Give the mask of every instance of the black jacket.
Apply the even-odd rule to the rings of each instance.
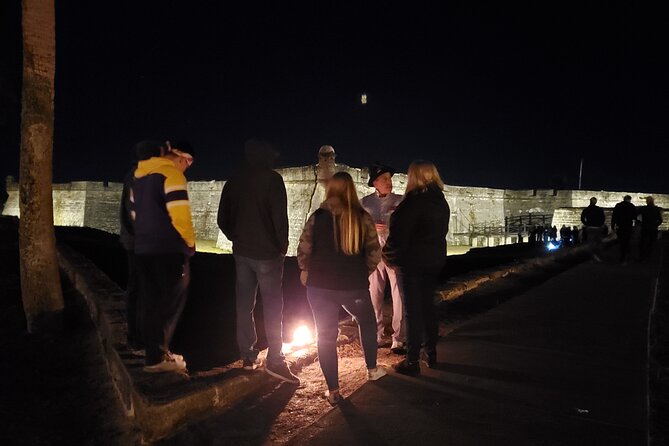
[[[645,232],[648,231],[655,231],[663,223],[662,214],[662,209],[657,206],[653,205],[647,205],[639,207],[638,215],[639,215],[641,222],[641,230]]]
[[[441,190],[436,187],[432,187],[423,192],[415,190],[406,195],[390,218],[389,235],[387,242],[383,249],[383,255],[386,262],[390,265],[397,266],[404,270],[433,269],[439,269],[443,267],[446,257],[446,236],[448,232],[450,209]]]
[[[125,176],[123,186],[120,209],[120,241],[126,251],[134,251],[134,239],[135,235],[133,219],[131,214],[132,206],[130,199],[130,195],[133,184],[136,166],[135,164]]]
[[[339,239],[334,236],[339,233],[337,218],[334,209],[329,201],[325,201],[309,218],[301,236],[297,252],[297,260],[301,270],[309,273],[306,282],[307,286],[332,290],[351,290],[368,289],[369,285],[368,275],[375,270],[381,258],[381,251],[375,227],[371,217],[366,211],[361,210],[363,241],[359,255],[347,255],[339,249]]]
[[[616,229],[628,230],[632,228],[637,214],[637,209],[630,201],[623,201],[616,204],[613,210],[611,224],[612,229]]]
[[[581,217],[581,221],[585,226],[600,227],[604,225],[605,221],[605,217],[604,212],[602,208],[596,205],[591,204],[582,211]]]
[[[281,175],[271,169],[268,165],[258,164],[250,164],[225,183],[219,205],[217,222],[220,229],[233,244],[233,253],[258,260],[269,260],[286,254],[288,246],[288,233],[287,198],[285,186]]]

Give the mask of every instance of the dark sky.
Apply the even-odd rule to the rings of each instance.
[[[279,166],[311,165],[321,144],[334,145],[338,162],[361,168],[376,159],[404,171],[413,158],[433,159],[447,184],[515,188],[577,188],[580,158],[584,159],[582,184],[585,189],[669,192],[668,73],[666,51],[668,26],[634,5],[612,6],[611,2],[583,2],[590,6],[540,2],[542,8],[509,6],[428,9],[419,7],[314,7],[306,9],[286,5],[243,9],[225,1],[215,6],[183,1],[100,2],[57,1],[57,59],[54,165],[54,181],[91,180],[120,181],[129,165],[133,142],[147,138],[190,140],[196,151],[196,162],[188,173],[189,179],[226,179],[240,162],[244,139],[263,135],[280,149]],[[5,0],[2,7],[3,64],[0,69],[2,85],[2,125],[3,175],[18,173],[20,58],[20,1]],[[368,94],[368,105],[360,105],[361,93]]]

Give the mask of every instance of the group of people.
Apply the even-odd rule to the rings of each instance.
[[[613,210],[611,218],[611,229],[616,232],[619,245],[621,262],[626,263],[629,258],[632,236],[635,227],[640,226],[639,235],[639,257],[642,262],[649,259],[658,236],[658,228],[663,223],[662,214],[662,209],[655,205],[653,196],[645,197],[646,205],[638,207],[631,203],[632,197],[626,194],[622,201],[616,204]],[[597,197],[591,197],[589,206],[582,211],[581,220],[584,226],[584,238],[593,248],[593,258],[597,261],[601,261],[601,240],[608,233],[608,229],[605,225],[605,215],[603,209],[597,205]]]
[[[450,210],[442,192],[444,185],[433,163],[417,159],[409,166],[406,190],[404,196],[392,193],[393,168],[375,162],[370,168],[369,185],[375,192],[359,200],[352,177],[348,173],[338,172],[326,181],[325,201],[308,218],[299,241],[297,259],[316,326],[319,361],[328,389],[325,396],[333,406],[340,401],[336,344],[338,332],[339,311],[342,306],[357,321],[369,380],[379,379],[387,372],[377,364],[377,348],[386,344],[383,310],[386,282],[390,284],[393,306],[391,351],[407,356],[396,368],[399,373],[414,375],[420,373],[419,360],[433,368],[437,361],[438,315],[433,300],[439,273],[444,266]],[[173,333],[186,301],[189,278],[189,259],[195,249],[195,239],[184,173],[194,160],[192,147],[185,143],[143,141],[135,146],[138,162],[125,179],[121,210],[121,240],[128,255],[128,344],[135,351],[145,350],[145,372],[185,371],[186,360],[169,349]],[[283,178],[272,168],[278,154],[268,141],[250,138],[245,144],[246,165],[226,182],[221,195],[217,218],[219,228],[231,242],[236,272],[236,304],[237,340],[243,369],[251,371],[261,367],[271,376],[298,385],[300,380],[291,372],[282,353],[283,269],[288,242],[287,196]],[[260,362],[254,314],[258,291],[262,299],[264,323],[268,349],[264,364]]]

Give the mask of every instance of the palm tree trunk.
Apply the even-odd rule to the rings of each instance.
[[[22,298],[29,333],[60,330],[64,304],[57,261],[53,223],[52,178],[54,87],[55,63],[55,19],[54,0],[22,0],[23,47],[23,71],[19,200],[20,209],[19,242]]]

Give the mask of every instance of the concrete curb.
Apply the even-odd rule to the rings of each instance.
[[[133,356],[126,346],[127,325],[123,290],[114,283],[89,260],[66,245],[58,245],[58,259],[61,270],[84,298],[92,319],[97,328],[101,354],[105,358],[112,382],[126,415],[135,420],[143,443],[149,443],[168,436],[185,423],[202,416],[210,410],[231,406],[259,388],[271,378],[265,373],[240,373],[236,363],[207,373],[197,373],[191,376],[172,374],[148,375],[142,372],[143,359]],[[297,372],[317,358],[315,345],[286,356],[292,371]],[[151,386],[156,381],[160,386]]]
[[[495,268],[480,270],[475,273],[459,276],[449,281],[440,289],[436,292],[440,295],[442,301],[450,301],[455,300],[461,297],[466,293],[475,289],[485,283],[505,277],[512,273],[521,273],[548,266],[558,261],[566,260],[584,255],[590,252],[590,247],[586,245],[581,245],[565,250],[558,251],[551,255],[543,257],[530,259],[517,263],[504,265]]]

